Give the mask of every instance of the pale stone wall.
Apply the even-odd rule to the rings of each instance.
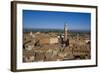
[[[58,38],[54,37],[56,38],[50,38],[50,44],[53,44],[58,43]]]

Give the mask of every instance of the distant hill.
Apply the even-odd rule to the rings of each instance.
[[[23,32],[46,32],[44,33],[49,32],[63,32],[65,30],[61,29],[48,29],[50,28],[46,29],[44,29],[40,28],[42,29],[36,28],[29,28],[31,29],[27,28],[25,28],[24,27]],[[90,33],[90,31],[88,30],[68,30],[68,32],[69,32],[76,33],[74,32],[83,33]]]

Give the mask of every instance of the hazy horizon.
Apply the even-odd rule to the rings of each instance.
[[[33,29],[31,30],[38,29],[36,30],[40,29],[47,30],[47,29],[52,30],[64,30],[64,27],[63,29],[59,28],[23,28],[24,30],[27,29]],[[78,29],[67,29],[70,30],[74,30],[78,31],[76,30],[83,31],[90,31],[90,29],[84,30],[80,29],[82,30]]]
[[[32,29],[28,28],[24,28],[23,31],[26,32],[63,32],[65,30],[63,29],[52,29],[44,28],[46,29],[38,28],[33,28],[35,29],[31,28]],[[69,32],[90,32],[90,30],[66,30]]]

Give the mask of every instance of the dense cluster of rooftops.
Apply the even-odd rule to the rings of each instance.
[[[81,59],[90,59],[91,56],[90,55],[91,48],[90,41],[89,39],[85,40],[76,39],[72,40],[74,39],[68,37],[68,34],[66,24],[64,27],[64,33],[59,35],[56,35],[56,33],[52,33],[50,34],[38,32],[34,33],[32,32],[28,33],[24,33],[23,44],[23,62],[27,62],[42,61],[56,61],[60,60],[61,61],[66,60]]]

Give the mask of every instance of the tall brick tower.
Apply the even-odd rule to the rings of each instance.
[[[64,26],[64,40],[66,43],[67,39],[67,29],[68,31],[66,24]]]

